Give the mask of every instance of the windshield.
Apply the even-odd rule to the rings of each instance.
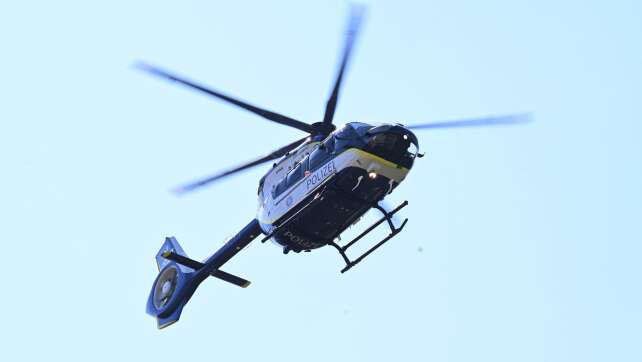
[[[417,155],[418,151],[418,147],[413,143],[411,142],[408,147],[407,152],[408,152],[408,156],[414,159]]]
[[[398,142],[399,136],[395,134],[391,134],[381,133],[382,134],[377,134],[370,138],[368,142],[368,146],[372,147],[374,149],[379,149],[387,151],[394,151],[397,144],[402,142]]]
[[[404,167],[410,168],[412,165],[418,151],[418,147],[406,134],[402,134],[390,132],[384,132],[372,135],[368,138],[365,150]]]

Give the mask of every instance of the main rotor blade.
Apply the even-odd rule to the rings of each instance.
[[[188,87],[199,91],[235,105],[251,112],[271,121],[298,129],[311,134],[313,128],[308,124],[280,114],[257,107],[235,98],[229,96],[212,89],[177,76],[157,67],[140,62],[133,64],[137,68],[150,74],[176,82]]]
[[[522,114],[490,117],[475,119],[470,119],[450,121],[429,123],[407,126],[407,128],[415,130],[428,129],[448,128],[471,127],[506,125],[521,124],[530,122],[532,119],[530,112]]]
[[[223,178],[258,165],[268,161],[276,159],[284,155],[306,141],[308,137],[307,136],[278,149],[264,156],[240,165],[225,171],[203,179],[179,187],[172,190],[175,194],[180,195],[194,190],[210,184]]]
[[[347,30],[342,60],[332,92],[327,102],[323,122],[324,127],[332,124],[332,123],[336,108],[340,89],[344,73],[350,57],[353,45],[356,39],[365,11],[365,6],[361,5],[352,5],[350,11],[350,15]]]

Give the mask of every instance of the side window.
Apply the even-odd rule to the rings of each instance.
[[[290,187],[303,178],[303,174],[304,172],[302,165],[302,163],[300,163],[292,170],[291,170],[287,177],[287,187]]]
[[[273,197],[277,197],[300,180],[302,179],[306,170],[308,170],[308,165],[309,159],[306,157],[291,170],[286,177],[277,184],[273,192]]]
[[[287,188],[287,186],[286,179],[283,179],[277,184],[275,190],[274,188],[274,193],[273,197],[276,197],[283,193]]]
[[[330,156],[326,149],[317,148],[310,154],[309,159],[309,165],[308,170],[313,171],[317,168],[324,164],[330,157]]]

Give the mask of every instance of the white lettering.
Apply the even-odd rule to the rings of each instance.
[[[334,161],[330,161],[330,162],[323,166],[319,169],[309,176],[306,182],[307,191],[321,183],[330,176],[335,173]]]

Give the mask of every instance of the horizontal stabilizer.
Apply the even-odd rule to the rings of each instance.
[[[205,265],[198,261],[189,258],[183,255],[168,251],[166,251],[161,254],[162,258],[173,261],[179,264],[183,265],[192,269],[197,270],[201,269]],[[225,272],[221,270],[215,270],[210,273],[211,277],[212,276],[240,287],[245,288],[251,284],[251,282],[247,280],[229,273]]]
[[[227,282],[238,286],[244,288],[248,287],[251,283],[250,281],[226,272],[221,270],[216,270],[211,273],[211,275],[217,278]]]

